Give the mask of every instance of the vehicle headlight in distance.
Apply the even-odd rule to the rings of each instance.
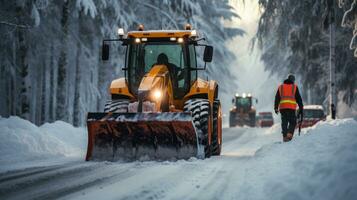
[[[157,89],[158,90],[154,90],[152,96],[154,100],[160,100],[162,98],[162,94],[161,90]]]

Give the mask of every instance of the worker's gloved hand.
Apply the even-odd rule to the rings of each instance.
[[[299,113],[299,117],[303,117],[303,109],[300,109],[298,115]]]
[[[279,110],[277,109],[275,109],[275,113],[278,114],[279,112]]]

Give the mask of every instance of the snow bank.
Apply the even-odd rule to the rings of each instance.
[[[53,123],[47,123],[39,127],[36,126],[30,122],[17,117],[11,117],[9,118],[0,118],[0,168],[5,168],[17,163],[22,162],[49,159],[54,159],[66,157],[76,157],[83,159],[84,157],[87,139],[85,128],[75,128],[69,124],[61,121],[57,121]]]
[[[241,190],[246,192],[245,197],[255,197],[252,199],[356,199],[357,194],[357,122],[352,119],[343,119],[339,120],[318,123],[316,126],[305,129],[300,137],[296,135],[293,141],[286,143],[275,143],[264,146],[257,151],[250,163],[246,175],[249,178]]]

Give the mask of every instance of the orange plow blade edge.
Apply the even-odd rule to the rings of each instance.
[[[166,113],[88,113],[87,119],[88,135],[88,144],[86,160],[104,160],[113,161],[122,160],[126,161],[135,160],[160,160],[187,159],[191,157],[198,157],[198,141],[196,132],[192,120],[191,113],[181,112],[180,113],[170,112]]]

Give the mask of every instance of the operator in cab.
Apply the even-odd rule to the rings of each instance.
[[[157,63],[155,63],[159,65],[163,65],[167,66],[170,73],[171,79],[173,83],[172,83],[174,88],[177,88],[178,86],[178,82],[184,78],[184,75],[182,69],[181,69],[174,64],[169,62],[167,55],[164,53],[160,53],[157,58]]]

